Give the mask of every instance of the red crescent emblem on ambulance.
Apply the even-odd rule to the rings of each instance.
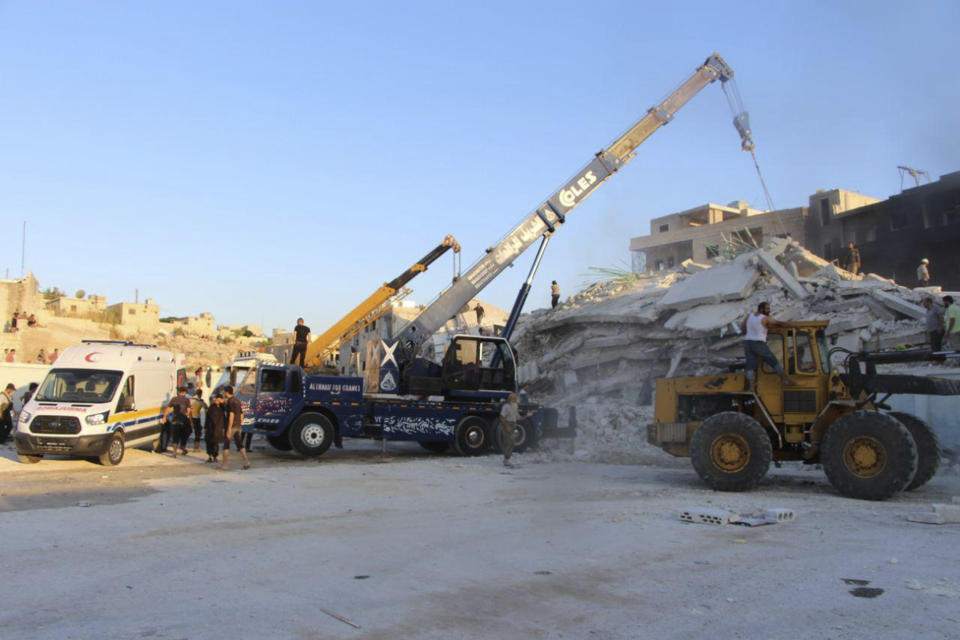
[[[87,355],[86,355],[84,359],[88,362],[92,362],[90,363],[96,362],[96,360],[93,356],[100,355],[101,355],[101,352],[92,352]]]

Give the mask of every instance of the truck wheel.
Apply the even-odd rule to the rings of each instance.
[[[289,438],[289,434],[285,434],[280,436],[272,435],[266,436],[266,439],[271,446],[280,451],[290,451],[293,447]]]
[[[450,447],[450,442],[422,441],[418,441],[418,444],[424,449],[432,453],[445,453]]]
[[[114,433],[110,440],[106,450],[98,458],[99,463],[104,466],[114,466],[119,465],[123,458],[125,450],[123,433]]]
[[[828,479],[839,492],[850,497],[868,500],[884,500],[906,489],[917,474],[918,460],[917,446],[908,429],[893,416],[872,411],[861,410],[846,414],[837,419],[827,430],[821,446],[821,462]]]
[[[475,416],[467,416],[460,421],[456,428],[454,446],[458,453],[463,456],[473,456],[482,454],[489,445],[490,424],[482,418]]]
[[[916,443],[918,452],[918,465],[916,474],[905,490],[910,491],[916,489],[925,484],[934,477],[939,466],[942,453],[939,441],[934,431],[923,421],[909,414],[898,412],[890,412],[889,415],[893,416],[907,428]]]
[[[309,457],[313,457],[321,455],[328,450],[333,440],[335,432],[333,425],[325,416],[317,413],[307,413],[299,417],[292,426],[289,437],[292,447],[300,454]]]
[[[725,491],[746,491],[755,488],[768,470],[772,457],[771,441],[763,427],[753,417],[737,412],[722,412],[705,419],[694,433],[690,445],[691,460],[694,468],[703,481],[714,490]]]
[[[25,464],[34,464],[40,462],[43,457],[42,455],[33,455],[17,454],[18,462]]]

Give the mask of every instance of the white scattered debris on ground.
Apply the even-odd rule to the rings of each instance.
[[[831,343],[853,351],[886,349],[925,343],[922,297],[940,292],[938,287],[910,289],[873,274],[857,276],[834,266],[787,239],[775,239],[763,249],[745,253],[711,267],[686,261],[677,267],[631,281],[610,281],[589,287],[555,309],[537,311],[520,319],[514,341],[520,356],[520,382],[536,401],[561,408],[577,406],[580,435],[577,451],[588,459],[624,461],[631,457],[641,461],[656,455],[646,443],[646,426],[652,419],[652,395],[656,378],[714,373],[725,370],[743,358],[739,324],[743,317],[763,300],[771,304],[773,317],[786,321],[830,320],[826,333]]]
[[[960,619],[960,549],[955,543],[960,526],[910,523],[907,516],[960,493],[960,477],[938,477],[921,489],[879,504],[839,497],[822,476],[775,468],[755,492],[725,495],[705,489],[691,469],[573,462],[535,463],[529,454],[516,455],[519,467],[506,472],[497,456],[470,458],[428,455],[415,445],[391,445],[392,461],[379,465],[376,443],[347,441],[345,449],[328,452],[319,463],[255,447],[250,471],[214,472],[196,456],[173,458],[132,450],[122,465],[108,470],[84,460],[46,460],[36,465],[17,465],[6,450],[0,460],[4,590],[0,619],[3,640],[90,638],[452,639],[788,638],[795,640],[911,637],[918,639],[955,637]],[[692,506],[746,514],[787,507],[797,518],[774,526],[704,526],[680,521],[677,513]]]

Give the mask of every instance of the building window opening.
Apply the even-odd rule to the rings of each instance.
[[[820,210],[821,222],[822,226],[827,226],[830,224],[831,214],[829,199],[825,198],[820,200]]]
[[[661,233],[668,232],[669,230],[669,224],[663,224],[659,226],[659,232]]]

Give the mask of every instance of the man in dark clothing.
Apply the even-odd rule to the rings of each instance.
[[[294,345],[291,357],[290,364],[296,364],[299,354],[299,365],[303,368],[307,346],[309,342],[310,332],[310,328],[304,324],[304,320],[302,317],[297,319],[297,325],[294,329],[295,338]]]
[[[13,427],[13,397],[17,387],[11,383],[9,383],[2,394],[0,394],[0,443],[5,443]]]
[[[843,268],[847,271],[854,274],[858,274],[861,267],[861,260],[860,253],[854,242],[850,242],[844,256]]]
[[[165,451],[168,443],[172,440],[173,446],[173,457],[177,457],[178,447],[183,454],[187,454],[186,444],[189,436],[191,423],[189,419],[190,401],[186,396],[187,388],[182,386],[178,388],[178,395],[169,402],[162,415],[161,421],[162,425],[160,451]]]
[[[925,321],[925,328],[928,335],[928,340],[932,351],[940,351],[942,347],[944,308],[937,305],[933,298],[927,296],[923,301],[923,306],[926,310]]]
[[[485,310],[482,306],[480,302],[478,302],[474,310],[476,315],[477,322],[478,328],[482,324],[482,320],[485,314]]]
[[[222,392],[226,399],[225,407],[226,415],[226,428],[224,436],[224,446],[222,462],[217,469],[226,470],[228,459],[230,441],[232,440],[240,453],[243,460],[243,469],[250,469],[247,452],[250,446],[252,438],[252,433],[242,433],[242,427],[243,409],[240,400],[235,397],[232,386],[228,385],[223,388]]]
[[[216,464],[219,453],[219,445],[224,439],[226,420],[224,405],[224,397],[219,393],[215,393],[206,414],[205,431],[206,449],[208,456],[207,462],[212,462]]]
[[[560,289],[558,283],[554,280],[551,285],[551,308],[555,308],[557,306],[560,296]]]

